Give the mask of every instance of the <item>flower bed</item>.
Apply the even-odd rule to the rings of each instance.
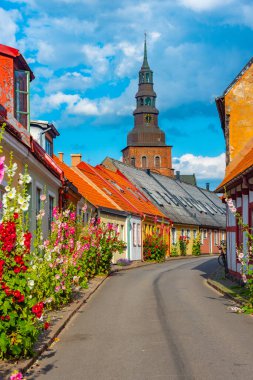
[[[50,327],[46,315],[46,310],[57,309],[71,301],[73,295],[76,290],[87,287],[88,279],[98,274],[107,274],[110,270],[111,260],[114,252],[122,252],[125,247],[125,243],[119,239],[119,234],[115,226],[102,224],[100,220],[91,220],[89,225],[85,226],[81,223],[82,217],[77,216],[74,208],[68,209],[61,212],[56,206],[53,211],[53,218],[50,237],[45,240],[42,233],[42,220],[45,213],[44,208],[47,196],[41,195],[42,208],[37,215],[37,229],[34,237],[29,231],[29,223],[27,211],[29,207],[30,197],[27,191],[31,178],[27,172],[20,173],[17,187],[12,186],[16,176],[17,166],[11,159],[9,167],[5,167],[8,181],[3,199],[3,219],[0,223],[0,283],[1,287],[0,296],[0,359],[14,359],[32,356],[34,345],[38,338],[41,331]],[[3,157],[0,163],[0,179],[3,178],[4,169],[1,164],[4,160]],[[33,237],[33,247],[31,243]]]

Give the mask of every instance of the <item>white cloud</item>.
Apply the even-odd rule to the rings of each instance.
[[[223,7],[230,4],[231,3],[235,1],[233,0],[179,0],[179,4],[180,4],[194,11],[199,12],[204,11],[208,11],[221,7]]]
[[[197,179],[220,179],[224,177],[225,169],[225,154],[223,153],[218,156],[213,157],[203,156],[196,156],[192,154],[188,153],[178,157],[173,158],[173,167],[177,170],[181,172],[181,174],[191,174],[195,173]]]
[[[16,10],[7,11],[2,8],[0,8],[0,33],[1,43],[7,45],[13,46],[17,46],[16,38],[16,34],[18,30],[18,26],[17,23],[21,18],[21,14]]]

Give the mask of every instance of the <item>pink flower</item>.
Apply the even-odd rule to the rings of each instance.
[[[14,373],[10,376],[10,380],[22,380],[23,378],[22,373],[20,372],[16,372]]]
[[[85,213],[87,209],[87,204],[85,204],[82,209],[83,212]]]
[[[46,199],[46,195],[44,194],[43,193],[40,197],[41,202],[42,201],[45,201]]]
[[[57,280],[60,279],[60,275],[58,274],[56,274],[55,277]]]
[[[242,276],[242,279],[245,284],[247,281],[247,277],[244,273]]]
[[[73,222],[75,220],[76,216],[75,212],[71,212],[70,214],[70,218]]]
[[[55,288],[55,292],[59,292],[61,288],[60,286],[56,286]]]
[[[1,157],[0,158],[0,183],[2,182],[4,175],[5,170],[4,169],[4,165],[5,157],[3,156]]]

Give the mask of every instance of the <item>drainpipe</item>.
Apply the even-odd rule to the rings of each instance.
[[[128,215],[127,220],[127,248],[128,246],[127,251],[127,255],[129,260],[130,260],[131,254],[131,239],[130,235],[131,225],[131,215]]]
[[[141,217],[141,261],[144,261],[143,248],[143,231],[144,223],[146,216],[144,213]]]

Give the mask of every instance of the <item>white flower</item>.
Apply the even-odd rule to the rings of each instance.
[[[37,268],[37,265],[33,265],[32,268],[34,270],[38,269]]]
[[[24,198],[19,194],[18,197],[18,204],[21,205],[22,205],[26,202]]]
[[[10,199],[14,199],[16,195],[16,189],[13,187],[7,194],[8,198]]]
[[[29,206],[28,202],[24,202],[23,205],[20,206],[20,209],[23,211],[28,211]]]
[[[30,183],[32,180],[31,176],[28,174],[27,174],[24,179],[24,180],[26,184]]]
[[[28,280],[28,285],[31,290],[34,286],[34,280]]]
[[[5,188],[6,192],[9,192],[11,190],[10,186],[7,185]]]

